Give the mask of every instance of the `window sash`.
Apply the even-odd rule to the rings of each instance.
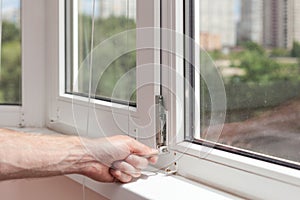
[[[21,126],[42,127],[45,123],[45,114],[46,110],[45,105],[46,72],[45,51],[46,42],[45,38],[46,32],[44,25],[45,21],[44,15],[45,11],[45,1],[35,0],[21,0],[21,46],[22,56],[21,60],[22,72],[22,106],[0,106],[0,121],[2,126],[11,126],[16,127]],[[32,5],[35,5],[33,9]]]
[[[78,60],[79,52],[79,34],[77,30],[79,30],[79,12],[78,14],[79,8],[80,0],[75,0],[73,1],[69,0],[65,0],[65,4],[66,4],[65,8],[66,18],[65,16],[66,26],[65,30],[66,32],[66,60],[65,58],[66,66],[66,70],[65,75],[66,81],[61,88],[65,88],[60,94],[70,94],[76,96],[88,97],[90,94],[79,91],[79,81],[73,81],[82,74],[79,68],[80,64]],[[131,107],[136,107],[137,104],[138,103],[130,100],[124,100],[120,98],[108,97],[97,93],[96,91],[91,91],[91,98],[97,99],[98,100],[102,100],[105,105],[107,101],[116,104],[128,105]],[[94,81],[92,81],[92,90],[96,87]],[[129,12],[129,5],[127,5],[127,12]],[[134,31],[128,30],[130,35]],[[105,44],[106,39],[100,43]],[[131,3],[130,0],[127,0],[127,4]],[[127,17],[128,16],[133,13],[128,13]],[[114,35],[110,39],[114,39]],[[115,35],[120,35],[120,32]],[[131,51],[126,53],[132,53]],[[132,48],[131,46],[128,48]],[[96,51],[98,50],[94,48]]]
[[[272,163],[289,167],[296,169],[300,169],[300,164],[292,161],[274,157],[269,155],[263,154],[258,153],[253,151],[248,151],[244,149],[226,145],[220,144],[216,144],[216,141],[208,141],[200,136],[201,129],[200,128],[200,123],[201,119],[200,114],[194,114],[196,109],[197,105],[203,106],[201,103],[200,79],[199,75],[191,65],[200,66],[200,58],[192,55],[194,54],[196,55],[198,51],[196,48],[200,46],[199,37],[195,37],[200,31],[199,25],[199,21],[194,21],[200,18],[194,10],[195,8],[199,8],[199,1],[191,0],[185,2],[185,34],[194,39],[196,44],[188,44],[186,52],[189,52],[184,56],[188,56],[191,61],[195,63],[185,63],[185,68],[186,70],[185,77],[193,88],[185,88],[185,93],[189,95],[186,97],[185,120],[185,139],[188,141],[200,144],[206,146],[212,146],[217,149],[226,151],[234,153],[248,157]],[[200,140],[195,138],[201,138]]]
[[[106,127],[111,127],[106,136],[113,134],[128,134],[137,138],[142,138],[141,141],[151,146],[155,147],[155,139],[152,137],[149,138],[149,133],[153,133],[155,128],[153,123],[149,124],[149,120],[147,111],[150,106],[154,104],[155,96],[159,90],[156,84],[145,89],[143,87],[137,94],[137,107],[129,106],[116,103],[97,100],[85,98],[65,93],[65,70],[66,56],[64,50],[66,48],[65,43],[65,13],[66,9],[63,1],[54,0],[50,4],[58,15],[47,19],[52,23],[58,21],[58,25],[53,28],[53,34],[49,34],[49,40],[58,42],[52,44],[57,47],[49,49],[52,56],[51,62],[60,64],[50,70],[50,81],[60,84],[49,85],[49,94],[47,126],[56,130],[76,134],[80,131],[84,136],[84,131],[86,127],[86,122],[78,116],[75,116],[77,122],[74,122],[74,107],[75,109],[75,115],[79,114],[86,115],[87,108],[90,106],[93,120],[90,121],[90,130],[96,132],[99,130],[98,123],[104,122]],[[137,0],[137,25],[139,28],[148,27],[154,27],[159,26],[159,16],[157,13],[158,0],[145,2],[141,0]],[[156,50],[149,50],[142,49],[146,46],[154,46],[158,45],[157,35],[150,34],[148,38],[149,44],[145,44],[139,38],[145,37],[145,33],[142,37],[137,31],[137,65],[140,66],[151,63],[159,63],[159,57]],[[146,75],[144,69],[137,68],[137,87],[142,87],[146,79],[152,83],[158,82],[157,75],[159,70],[155,67],[150,67]],[[148,124],[146,128],[140,127],[139,124]],[[54,49],[58,49],[60,54],[55,54]],[[95,120],[95,115],[98,120]]]
[[[264,161],[222,150],[210,148],[210,146],[205,144],[193,143],[193,134],[189,135],[192,131],[183,128],[182,115],[182,106],[181,102],[184,101],[186,93],[183,87],[184,81],[180,79],[178,81],[171,73],[162,77],[162,82],[175,90],[177,95],[168,94],[168,88],[163,91],[166,100],[165,104],[168,109],[168,114],[169,126],[168,133],[170,153],[168,157],[164,158],[160,166],[172,168],[177,170],[177,174],[182,176],[208,184],[214,187],[237,195],[241,197],[252,198],[275,199],[285,198],[288,193],[292,197],[297,197],[300,193],[300,174],[299,170]],[[187,1],[177,0],[173,6],[169,4],[173,2],[164,1],[166,7],[161,10],[166,12],[167,8],[173,7],[172,14],[163,14],[169,21],[169,27],[179,33],[184,33],[184,17],[184,3]],[[183,67],[185,63],[177,56],[175,65],[172,65],[171,70],[175,69],[177,74],[184,75]],[[177,21],[173,24],[171,17]],[[194,84],[198,80],[194,77]],[[194,120],[201,121],[194,116]],[[180,47],[183,44],[175,44]],[[199,61],[195,60],[196,66]],[[186,126],[190,122],[185,122]],[[198,98],[194,101],[200,101]],[[178,40],[174,43],[182,41]],[[200,43],[196,39],[196,43]],[[176,81],[168,81],[171,79]],[[199,4],[199,1],[194,2]]]

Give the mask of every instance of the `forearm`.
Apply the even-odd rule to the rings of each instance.
[[[85,168],[94,162],[92,158],[81,144],[79,137],[63,136],[54,136],[31,134],[20,134],[20,133],[4,129],[0,129],[0,180],[23,178],[43,177],[75,173],[83,174]]]
[[[137,178],[141,175],[140,170],[146,167],[149,163],[154,164],[157,160],[157,150],[148,147],[127,136],[115,136],[111,137],[94,139],[92,140],[73,136],[26,134],[5,129],[0,129],[0,180],[41,177],[51,176],[75,173],[84,175],[101,182],[110,182],[117,180],[124,182],[129,182],[133,177]],[[144,155],[152,155],[148,158],[145,158]]]

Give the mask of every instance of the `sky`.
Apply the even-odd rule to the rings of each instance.
[[[236,21],[239,21],[241,14],[241,0],[235,0],[234,7],[235,17]]]
[[[90,14],[92,13],[93,1],[94,0],[82,0],[80,1],[81,5],[80,4],[81,8],[81,12],[82,12],[86,14]],[[95,3],[96,10],[95,11],[95,15],[97,16],[100,14],[96,11],[99,9],[97,9],[99,6],[99,0],[96,0]]]
[[[17,8],[20,8],[20,0],[2,0],[2,8],[5,12],[5,10],[9,10]]]

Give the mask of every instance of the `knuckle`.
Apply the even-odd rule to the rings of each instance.
[[[127,162],[136,168],[143,168],[147,167],[148,163],[148,160],[145,158],[138,156],[134,155],[130,155],[126,160]]]

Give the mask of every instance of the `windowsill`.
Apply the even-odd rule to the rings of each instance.
[[[155,175],[148,176],[144,175],[139,179],[130,183],[125,184],[113,183],[100,183],[92,180],[83,176],[77,175],[68,175],[69,178],[76,181],[81,184],[83,183],[89,188],[105,197],[109,199],[121,199],[125,200],[142,199],[161,199],[159,200],[168,199],[212,199],[216,200],[221,199],[223,200],[228,199],[239,199],[239,198],[223,192],[195,182],[189,180],[175,175],[169,176],[165,175],[161,173],[158,173]]]
[[[141,199],[186,199],[184,198],[192,199],[201,197],[201,199],[215,199],[213,200],[222,199],[240,199],[237,197],[229,194],[190,180],[184,178],[176,175],[168,176],[160,172],[151,174],[148,176],[144,175],[139,179],[127,184],[111,183],[102,183],[94,181],[86,177],[79,175],[68,175],[66,176],[81,184],[84,183],[86,187],[98,193],[107,198],[112,199],[122,199],[126,200]],[[57,132],[50,130],[46,128],[10,128],[11,129],[18,130],[24,132],[32,133],[53,134],[58,134]]]

